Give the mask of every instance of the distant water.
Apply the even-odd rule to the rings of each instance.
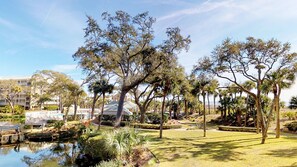
[[[20,125],[13,124],[10,122],[0,122],[0,131],[3,130],[13,130],[18,128],[19,126]]]
[[[28,167],[26,166],[35,167],[46,167],[67,166],[75,166],[74,163],[78,150],[77,144],[74,142],[59,143],[39,142],[30,142],[28,143],[23,143],[19,145],[0,146],[0,167]]]

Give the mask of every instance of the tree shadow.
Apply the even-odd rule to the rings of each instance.
[[[294,162],[294,163],[288,166],[279,166],[282,167],[297,167],[297,162]]]
[[[244,145],[240,144],[248,142],[253,142],[260,139],[259,137],[253,138],[248,138],[235,140],[213,141],[207,142],[209,141],[199,141],[199,138],[195,137],[191,138],[182,138],[174,139],[170,138],[158,139],[152,141],[152,144],[158,146],[155,150],[157,157],[160,157],[160,159],[164,159],[167,161],[175,161],[179,159],[188,159],[194,157],[198,157],[207,156],[207,158],[213,161],[223,161],[221,162],[230,161],[237,161],[244,159],[240,158],[243,153],[235,150],[238,148],[243,147],[247,147],[260,144],[260,142],[256,144]]]
[[[267,155],[277,157],[284,157],[293,158],[297,158],[297,148],[290,148],[288,149],[284,149],[272,150],[268,153],[264,154]],[[295,165],[297,166],[297,161]]]

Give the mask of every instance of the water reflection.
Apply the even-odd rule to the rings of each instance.
[[[16,166],[20,167],[24,166],[37,167],[43,166],[41,167],[70,166],[74,166],[75,159],[79,152],[76,142],[60,142],[56,143],[42,142],[30,142],[26,143],[23,143],[15,145],[7,146],[0,146],[0,166]]]

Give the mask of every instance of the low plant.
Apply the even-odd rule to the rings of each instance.
[[[64,124],[64,122],[62,121],[58,121],[54,123],[54,128],[59,130],[59,132]]]
[[[289,132],[290,131],[296,132],[297,130],[297,123],[295,120],[294,122],[288,123],[284,125],[284,126],[288,128]]]
[[[297,112],[292,111],[289,111],[282,113],[282,117],[285,118],[289,119],[290,120],[296,120],[297,116]]]
[[[118,160],[114,159],[107,161],[103,161],[99,163],[96,167],[119,167],[120,166],[120,162]]]
[[[147,119],[146,123],[155,124],[160,124],[161,119],[161,115],[157,113],[151,113],[146,115],[147,118],[146,121]],[[163,122],[166,123],[168,122],[168,114],[164,114],[164,118]]]

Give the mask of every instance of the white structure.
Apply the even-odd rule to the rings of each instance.
[[[29,76],[27,79],[27,77],[25,78],[13,78],[1,79],[4,80],[15,80],[21,87],[25,88],[21,93],[14,98],[14,104],[17,105],[22,106],[26,109],[31,109],[32,103],[32,98],[29,91],[31,91],[31,84]],[[7,103],[6,99],[0,98],[0,106],[3,106],[8,105],[8,101]]]
[[[48,120],[63,120],[63,113],[62,115],[61,111],[34,111],[30,112],[26,112],[25,115],[25,124],[28,125],[42,125],[46,124]]]
[[[31,81],[31,77],[20,77],[18,78],[10,78],[0,79],[1,80],[13,80],[17,82],[19,86],[23,87],[23,91],[18,95],[14,98],[14,105],[17,105],[22,106],[27,110],[37,106],[37,99],[32,96],[39,93],[39,95],[43,93],[42,90],[32,86]],[[44,103],[44,105],[57,105],[59,104],[59,100],[58,97],[51,97],[52,100]],[[6,100],[7,99],[0,98],[0,106],[4,106],[9,104],[8,103]]]

